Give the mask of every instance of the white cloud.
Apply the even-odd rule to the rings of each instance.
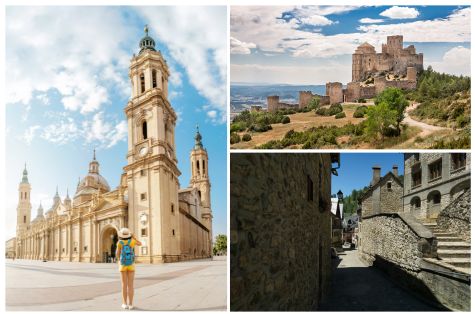
[[[120,141],[125,140],[127,136],[127,125],[126,121],[120,121],[118,124],[109,122],[104,119],[104,112],[99,112],[94,115],[92,121],[85,121],[81,124],[84,131],[85,129],[84,135],[86,143],[97,142],[101,143],[101,147],[109,148],[115,145]]]
[[[415,18],[419,16],[419,11],[414,8],[404,7],[394,6],[380,13],[381,16],[387,17],[393,19],[411,19]]]
[[[381,25],[375,24],[362,25],[358,28],[359,32],[330,35],[326,36],[319,32],[309,32],[296,29],[294,24],[286,22],[280,18],[284,12],[295,12],[299,19],[319,13],[320,7],[260,7],[252,6],[248,7],[236,6],[231,9],[231,36],[241,42],[254,43],[265,53],[279,54],[288,53],[295,57],[307,58],[320,57],[324,58],[353,53],[357,46],[365,41],[375,46],[379,46],[386,41],[386,36],[403,33],[405,41],[414,42],[470,42],[470,8],[465,8],[455,11],[447,17],[438,19]]]
[[[147,22],[153,34],[157,34],[157,39],[166,44],[174,60],[184,68],[191,84],[196,88],[200,95],[207,99],[214,109],[218,110],[222,117],[227,117],[227,84],[226,80],[227,60],[226,46],[227,42],[227,33],[226,29],[227,19],[225,7],[185,7],[139,7],[138,12],[144,17],[144,23]]]
[[[318,15],[311,15],[313,16],[302,18],[301,21],[302,23],[310,25],[319,26],[324,26],[333,24],[334,22],[324,16]]]
[[[256,44],[250,42],[250,43],[240,41],[237,39],[231,36],[230,39],[230,50],[231,54],[249,54],[251,53],[251,49],[255,49],[256,48]]]
[[[306,85],[323,84],[329,81],[338,81],[347,82],[351,80],[351,71],[348,71],[348,65],[336,62],[328,62],[323,65],[315,66],[301,66],[293,65],[279,66],[271,65],[249,64],[231,64],[231,82],[261,83],[276,84],[295,84]]]
[[[6,86],[6,102],[29,104],[34,91],[45,93],[51,90],[58,90],[65,109],[85,114],[99,110],[101,106],[110,102],[110,90],[115,87],[118,91],[127,92],[128,79],[126,70],[131,53],[124,50],[123,45],[131,35],[118,9],[99,7],[92,9],[88,7],[7,7],[6,12],[6,75],[9,79]]]
[[[452,48],[445,53],[441,61],[436,61],[432,62],[429,60],[425,61],[427,65],[431,65],[435,71],[451,74],[458,75],[463,75],[470,76],[471,62],[471,50],[467,48],[460,46]]]
[[[33,125],[35,126],[31,126],[26,130],[25,130],[24,134],[22,137],[22,138],[25,142],[29,146],[35,137],[37,129],[38,131],[41,127],[38,125]]]
[[[382,19],[363,18],[359,20],[360,23],[365,24],[375,24],[384,22],[384,20]]]

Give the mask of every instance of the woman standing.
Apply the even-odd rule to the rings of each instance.
[[[132,310],[133,308],[134,286],[135,264],[135,255],[134,250],[135,246],[139,246],[143,244],[138,240],[135,237],[128,228],[121,228],[118,233],[119,239],[117,246],[116,256],[119,264],[119,270],[121,274],[122,290],[122,308]]]

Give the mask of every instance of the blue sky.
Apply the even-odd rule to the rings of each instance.
[[[414,43],[417,51],[424,53],[424,66],[432,65],[435,70],[458,75],[470,75],[470,36],[471,8],[467,6],[401,6],[285,6],[231,6],[231,83],[263,83],[308,84],[319,85],[329,81],[340,81],[345,83],[351,80],[351,55],[359,44],[367,42],[375,46],[377,52],[381,52],[381,44],[385,42],[387,35],[404,35],[404,47]]]
[[[96,148],[101,172],[113,190],[117,185],[126,162],[127,142],[127,130],[124,109],[130,96],[128,66],[133,53],[138,53],[138,44],[143,35],[144,24],[149,24],[150,34],[170,66],[169,99],[179,117],[175,132],[178,159],[181,172],[180,183],[183,188],[188,186],[190,177],[189,153],[194,143],[195,127],[198,123],[209,157],[214,234],[227,233],[226,176],[227,141],[226,137],[227,77],[226,7],[6,7],[6,162],[6,217],[7,221],[6,236],[11,237],[15,233],[17,190],[25,161],[29,172],[29,180],[32,185],[32,219],[36,216],[40,200],[45,210],[50,208],[57,184],[62,199],[69,187],[69,196],[74,195],[79,177],[86,175],[93,148]]]
[[[341,162],[341,166],[338,170],[338,176],[332,176],[332,194],[336,194],[340,189],[343,193],[345,197],[350,194],[353,189],[361,189],[366,186],[368,186],[372,179],[372,167],[376,165],[381,166],[381,175],[384,176],[387,172],[392,171],[392,166],[397,164],[399,175],[404,174],[404,153],[340,153]]]

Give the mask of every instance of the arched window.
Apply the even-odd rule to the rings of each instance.
[[[143,139],[147,139],[148,138],[147,133],[147,123],[145,120],[142,124],[142,131]]]
[[[411,208],[415,209],[416,210],[420,209],[421,205],[421,199],[418,197],[413,197],[410,202],[411,206]]]
[[[433,205],[437,205],[440,204],[441,200],[441,194],[438,190],[430,192],[427,198],[429,202]]]
[[[203,159],[202,164],[202,169],[204,175],[205,173],[205,162]]]
[[[200,172],[200,167],[198,159],[196,162],[197,169],[197,173],[199,176]]]
[[[156,70],[152,70],[152,88],[156,88],[157,86],[157,72]]]
[[[145,78],[143,72],[140,76],[140,80],[141,92],[142,94],[145,90]]]

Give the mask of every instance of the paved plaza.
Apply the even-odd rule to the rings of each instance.
[[[46,262],[26,260],[6,260],[6,310],[78,310],[82,311],[95,310],[121,310],[121,294],[120,275],[116,264],[77,263],[71,262]],[[196,310],[200,311],[226,310],[227,304],[227,263],[225,259],[220,258],[213,260],[199,260],[183,262],[151,265],[138,264],[136,268],[134,310]]]

